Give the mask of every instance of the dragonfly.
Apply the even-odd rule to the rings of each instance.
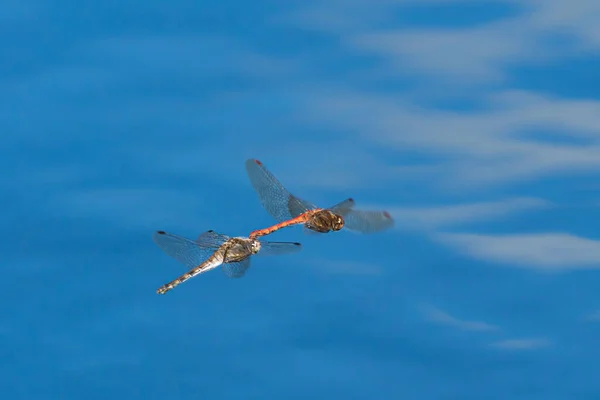
[[[248,159],[245,164],[248,176],[253,187],[257,193],[262,205],[279,223],[267,228],[256,230],[250,233],[249,238],[257,238],[269,234],[286,227],[294,225],[303,224],[307,232],[326,233],[333,231],[338,231],[345,227],[348,230],[360,233],[373,233],[385,230],[394,226],[394,220],[388,211],[358,210],[354,208],[355,204],[354,199],[349,198],[329,208],[321,208],[290,193],[266,167],[262,162],[256,159]]]
[[[188,267],[190,271],[176,279],[162,286],[157,290],[157,294],[164,294],[193,277],[216,268],[222,265],[224,273],[231,278],[242,278],[250,266],[250,256],[257,254],[268,255],[292,253],[301,250],[301,244],[296,242],[275,242],[261,241],[244,237],[231,237],[218,233],[213,230],[209,230],[199,235],[195,241],[175,234],[162,231],[156,231],[153,236],[154,242],[166,253]]]

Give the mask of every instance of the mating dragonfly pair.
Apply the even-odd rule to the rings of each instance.
[[[264,241],[257,239],[286,227],[302,224],[307,232],[327,233],[345,228],[352,231],[363,233],[372,233],[386,230],[394,225],[394,220],[387,211],[372,211],[358,210],[354,208],[355,203],[353,199],[349,198],[329,208],[321,208],[290,193],[259,160],[250,159],[246,161],[246,169],[252,185],[258,194],[261,204],[279,223],[268,228],[252,231],[248,237],[231,237],[210,230],[201,234],[195,241],[162,231],[155,232],[153,239],[164,252],[191,268],[189,272],[159,288],[156,293],[164,294],[178,285],[197,275],[221,266],[226,275],[232,278],[241,278],[250,266],[250,256],[257,254],[266,255],[298,252],[301,248],[301,244],[296,242],[276,242]]]

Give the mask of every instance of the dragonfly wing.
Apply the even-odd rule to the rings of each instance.
[[[361,233],[373,233],[383,231],[392,228],[395,223],[391,215],[386,211],[371,211],[351,209],[346,209],[343,213],[339,213],[344,217],[345,223],[345,227],[350,230]]]
[[[183,237],[170,233],[162,231],[158,231],[154,233],[153,238],[154,242],[167,254],[190,268],[194,268],[200,265],[217,250],[219,246],[200,246],[199,243]]]
[[[349,198],[329,208],[330,210],[343,216],[345,221],[345,227],[352,231],[363,233],[374,233],[388,229],[394,226],[394,221],[391,215],[386,211],[372,211],[358,210],[354,209],[355,203],[354,199]]]
[[[215,248],[215,249],[219,247],[228,240],[231,238],[226,235],[217,233],[213,230],[209,230],[199,235],[195,242],[202,247]]]
[[[256,254],[263,255],[275,255],[288,254],[298,252],[302,249],[302,245],[297,242],[277,242],[261,241],[261,250]]]
[[[337,214],[344,215],[354,208],[355,204],[355,202],[353,198],[348,198],[330,208],[330,210]]]
[[[308,228],[305,224],[303,227],[303,233],[307,235],[314,236],[318,236],[326,234],[324,232],[320,232],[313,229]]]
[[[249,158],[246,162],[246,170],[251,183],[258,195],[261,203],[266,210],[270,214],[279,222],[285,221],[295,217],[311,209],[318,208],[313,204],[301,199],[291,194],[259,160]]]
[[[293,195],[290,196],[288,203],[288,207],[289,213],[292,217],[296,217],[304,213],[308,210],[317,208],[317,206],[307,201],[301,199]]]
[[[231,278],[239,278],[243,277],[250,266],[250,257],[249,257],[241,261],[237,262],[226,263],[222,265],[223,270],[226,275]]]

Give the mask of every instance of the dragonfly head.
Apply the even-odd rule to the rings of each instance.
[[[259,240],[253,239],[251,242],[251,250],[252,254],[255,254],[259,252],[261,248],[261,244]]]
[[[344,218],[340,215],[333,213],[332,212],[333,216],[331,220],[331,226],[333,231],[338,231],[342,229],[344,227],[345,223]]]

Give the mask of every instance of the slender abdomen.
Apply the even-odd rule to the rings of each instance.
[[[223,253],[220,247],[214,254],[203,263],[185,274],[174,280],[164,285],[157,290],[157,294],[164,294],[174,288],[180,284],[201,273],[213,269],[217,267],[223,263]]]
[[[314,212],[314,210],[302,214],[294,218],[277,224],[270,227],[254,231],[250,233],[249,238],[252,239],[270,234],[276,231],[286,227],[298,224],[303,224],[308,221]]]

